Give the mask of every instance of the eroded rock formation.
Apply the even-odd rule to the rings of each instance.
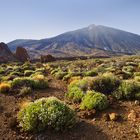
[[[24,62],[29,60],[30,58],[28,54],[26,49],[19,46],[20,47],[17,47],[16,51],[15,56],[18,60]]]
[[[1,44],[0,42],[0,63],[3,63],[11,61],[16,61],[16,59],[6,44],[2,42]]]
[[[51,62],[57,60],[51,55],[41,55],[41,62]]]

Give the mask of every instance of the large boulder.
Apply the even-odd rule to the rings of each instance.
[[[26,49],[21,47],[17,47],[15,55],[18,60],[24,62],[28,61],[30,58],[28,54]]]
[[[8,47],[7,44],[6,44],[2,42],[1,44],[0,42],[0,63],[3,63],[11,61],[16,61],[16,59]]]
[[[51,55],[41,55],[41,62],[51,62],[57,60]]]

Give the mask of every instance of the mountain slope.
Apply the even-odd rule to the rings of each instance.
[[[21,45],[20,46],[24,47],[29,50],[30,54],[33,56],[38,56],[38,54],[44,54],[49,53],[54,55],[55,56],[63,57],[68,56],[79,56],[88,55],[103,54],[107,55],[109,53],[129,53],[136,54],[139,50],[140,52],[140,36],[135,34],[116,29],[99,25],[98,26],[94,25],[92,25],[85,28],[65,33],[52,38],[45,39],[39,40],[19,40],[8,43],[9,48],[13,50],[15,50],[17,46]]]

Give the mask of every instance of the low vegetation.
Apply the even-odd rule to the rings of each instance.
[[[140,61],[139,57],[135,56],[129,57],[120,57],[104,59],[74,60],[76,61],[61,61],[51,62],[46,64],[36,63],[31,63],[27,62],[23,64],[21,63],[1,64],[0,71],[0,94],[6,97],[13,96],[19,101],[28,100],[28,99],[32,100],[25,105],[27,106],[22,106],[17,116],[18,124],[15,125],[25,131],[33,131],[33,132],[51,129],[50,130],[62,131],[66,129],[72,128],[76,123],[78,119],[76,113],[81,117],[90,116],[95,111],[100,115],[104,112],[112,110],[114,106],[111,104],[119,104],[125,102],[129,103],[134,101],[134,105],[139,104],[140,96]],[[56,82],[60,84],[58,89],[55,82]],[[55,85],[53,89],[51,85]],[[59,90],[62,94],[58,94]],[[84,115],[79,114],[84,112]]]
[[[86,109],[90,110],[93,109],[102,110],[108,107],[108,103],[109,105],[107,98],[104,94],[93,91],[87,91],[87,92],[82,101],[80,105],[80,109],[85,110]]]
[[[49,98],[44,98],[31,102],[27,105],[26,104],[26,108],[22,108],[19,113],[18,115],[18,119],[23,130],[28,131],[39,131],[43,130],[47,128],[52,128],[58,131],[58,130],[62,130],[70,128],[76,123],[76,119],[75,112],[71,109],[65,104],[56,98],[55,97],[51,97]]]
[[[9,93],[9,92],[11,89],[11,85],[8,83],[1,83],[0,86],[0,93]]]

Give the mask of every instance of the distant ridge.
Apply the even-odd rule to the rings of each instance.
[[[140,50],[140,36],[136,34],[131,33],[117,29],[100,25],[94,25],[94,24],[87,27],[73,31],[68,32],[64,33],[52,38],[37,40],[25,40],[19,39],[21,40],[15,40],[7,44],[12,51],[15,51],[17,46],[21,46],[27,49],[32,57],[37,57],[41,54],[51,54],[55,56],[56,57],[66,57],[81,56],[96,55],[127,54],[137,54]]]

